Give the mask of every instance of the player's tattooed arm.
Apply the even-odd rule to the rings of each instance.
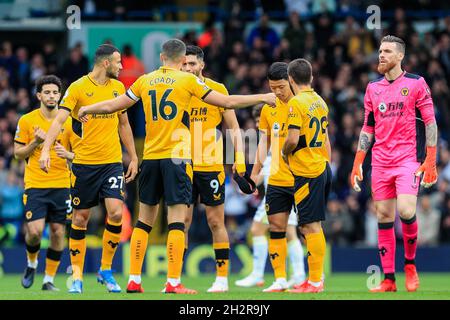
[[[437,128],[437,124],[434,122],[429,124],[425,126],[426,142],[426,146],[436,146],[437,144],[437,135],[438,131]]]
[[[368,133],[363,131],[361,131],[358,144],[358,151],[361,150],[365,152],[368,152],[372,144],[373,140],[373,134]]]

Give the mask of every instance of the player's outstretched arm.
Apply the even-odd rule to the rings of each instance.
[[[50,167],[50,148],[54,143],[65,122],[69,116],[69,111],[64,109],[59,109],[57,114],[50,127],[46,135],[45,140],[43,143],[40,160],[39,161],[40,167],[43,171],[47,172]]]
[[[370,133],[366,132],[362,130],[360,134],[357,151],[354,161],[353,167],[350,178],[350,183],[352,187],[355,191],[359,192],[362,190],[358,184],[357,180],[362,182],[363,178],[363,172],[362,165],[364,161],[366,155],[372,144],[374,135]]]
[[[130,98],[125,94],[123,94],[113,99],[107,100],[87,106],[81,107],[78,113],[78,117],[81,122],[85,122],[89,119],[85,116],[88,114],[107,114],[112,113],[129,108],[130,107],[135,104],[135,101]]]
[[[243,108],[263,103],[271,106],[275,106],[276,98],[274,93],[259,94],[249,95],[225,95],[213,90],[204,98],[204,102],[214,105],[222,107],[228,109],[236,109]]]

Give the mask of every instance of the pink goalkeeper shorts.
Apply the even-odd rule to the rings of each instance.
[[[421,164],[417,162],[409,162],[407,163],[393,167],[372,167],[372,192],[373,200],[377,201],[395,198],[400,194],[408,194],[417,196],[418,194],[420,183],[420,177],[415,177],[415,173]]]

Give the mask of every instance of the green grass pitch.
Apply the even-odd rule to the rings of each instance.
[[[183,282],[187,287],[199,290],[198,295],[177,295],[160,293],[165,281],[165,277],[151,278],[143,278],[143,286],[146,292],[142,294],[130,294],[124,293],[116,294],[106,293],[106,287],[97,283],[94,275],[86,275],[83,284],[84,293],[80,295],[67,294],[66,280],[67,276],[63,274],[58,274],[55,281],[56,286],[60,288],[61,292],[47,292],[41,291],[42,275],[36,275],[34,285],[29,289],[22,288],[20,283],[21,275],[5,275],[0,278],[0,300],[126,300],[130,299],[147,300],[169,300],[173,299],[186,300],[192,299],[199,300],[317,300],[325,299],[330,300],[438,300],[450,300],[450,273],[420,273],[421,288],[415,293],[406,292],[403,273],[397,275],[397,286],[398,292],[377,294],[368,292],[367,281],[369,275],[362,273],[344,273],[328,275],[325,282],[325,292],[318,294],[266,293],[261,292],[261,288],[240,288],[235,286],[234,281],[239,278],[234,275],[229,278],[230,289],[228,293],[212,294],[206,292],[214,279],[214,274],[196,278],[182,277]],[[125,276],[117,275],[116,279],[125,291],[127,279]],[[266,286],[270,285],[273,280],[272,276],[266,275]]]

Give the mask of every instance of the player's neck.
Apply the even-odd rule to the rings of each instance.
[[[308,91],[312,89],[311,86],[312,85],[298,85],[296,89],[297,89],[296,95],[297,94],[302,91]]]
[[[56,116],[58,109],[57,107],[56,107],[52,109],[47,108],[45,105],[41,105],[40,107],[40,111],[41,113],[45,118],[49,120],[53,120]]]
[[[292,97],[293,99],[294,95],[292,94],[288,96],[286,100],[281,100],[280,98],[280,102],[281,101],[285,104],[287,104]]]
[[[173,69],[177,70],[181,70],[182,64],[178,63],[165,61],[163,64],[164,67]]]
[[[88,74],[89,78],[91,78],[96,84],[100,85],[104,85],[109,79],[106,75],[106,71],[103,69],[96,66],[94,66],[93,70]]]
[[[403,74],[403,69],[402,71],[401,65],[397,65],[389,71],[385,73],[385,77],[388,81],[392,81],[395,80]]]
[[[205,81],[205,77],[203,76],[201,72],[200,72],[198,76],[198,77],[203,83]]]

